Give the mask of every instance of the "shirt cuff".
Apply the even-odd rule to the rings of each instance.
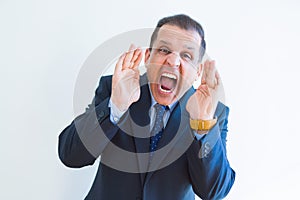
[[[195,136],[198,141],[204,136],[206,135],[204,134],[198,134],[196,130],[195,132],[193,129],[193,132]]]
[[[127,110],[123,111],[120,111],[116,105],[111,101],[111,98],[109,101],[108,107],[110,107],[110,120],[113,124],[117,124],[118,123],[120,119],[126,111]]]

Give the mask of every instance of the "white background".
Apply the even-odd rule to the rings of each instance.
[[[52,200],[83,199],[90,187],[94,177],[96,166],[76,170],[64,167],[57,157],[57,138],[62,129],[70,123],[73,118],[73,95],[77,76],[82,65],[91,52],[103,42],[118,34],[135,29],[154,27],[160,18],[179,13],[185,13],[198,20],[205,28],[208,54],[216,60],[225,86],[228,106],[231,108],[228,138],[228,157],[232,166],[236,172],[236,181],[227,199],[239,200],[256,199],[298,199],[300,173],[299,138],[299,70],[300,3],[296,0],[287,0],[283,1],[269,0],[236,1],[230,0],[215,1],[191,0],[180,1],[170,0],[135,1],[57,0],[46,1],[30,0],[25,1],[7,0],[0,0],[0,89],[1,93],[0,114],[0,161],[1,165],[0,176],[0,199],[47,199]]]

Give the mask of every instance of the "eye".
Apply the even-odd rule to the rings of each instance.
[[[183,59],[188,60],[192,60],[192,55],[189,53],[183,53],[182,55]]]
[[[171,53],[171,51],[164,47],[161,48],[160,49],[159,47],[158,52],[162,54],[167,55]]]

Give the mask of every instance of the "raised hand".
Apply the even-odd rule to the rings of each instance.
[[[143,54],[141,49],[136,47],[132,44],[127,52],[121,55],[116,65],[112,80],[112,89],[111,100],[117,107],[121,111],[126,111],[130,105],[138,100],[140,96],[140,88],[139,79],[140,75],[138,67],[141,61]]]
[[[208,120],[213,119],[215,110],[218,102],[220,101],[224,103],[225,98],[223,86],[218,72],[215,66],[215,61],[208,60],[204,63],[203,70],[201,81],[201,85],[197,89],[195,93],[191,96],[187,103],[186,108],[190,115],[191,119],[197,119]]]

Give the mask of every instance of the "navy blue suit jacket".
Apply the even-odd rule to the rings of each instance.
[[[148,133],[150,120],[148,113],[151,102],[151,98],[145,74],[141,79],[141,95],[139,100],[131,105],[129,109],[123,116],[118,125],[114,125],[110,120],[110,110],[108,104],[111,93],[112,76],[102,77],[92,104],[66,128],[62,132],[59,137],[59,157],[64,164],[69,167],[78,168],[93,164],[97,158],[101,156],[97,174],[90,190],[85,199],[90,200],[134,200],[138,199],[149,200],[193,200],[196,193],[201,199],[222,199],[228,194],[234,182],[235,173],[230,166],[226,154],[226,143],[228,115],[229,108],[219,102],[214,116],[218,118],[217,124],[198,142],[189,126],[189,115],[185,109],[186,102],[194,92],[193,87],[181,98],[171,114],[161,139],[158,144],[159,153],[155,153],[149,165],[149,138],[142,134]]]

